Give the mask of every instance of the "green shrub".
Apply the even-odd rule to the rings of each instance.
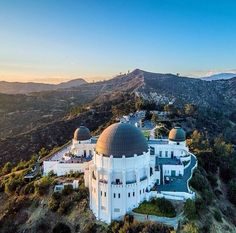
[[[196,218],[196,209],[195,202],[193,200],[189,199],[187,199],[184,205],[184,212],[187,218],[191,220]]]
[[[53,233],[71,233],[71,230],[69,226],[64,223],[57,223],[53,229]]]
[[[54,199],[50,198],[48,204],[49,209],[53,211],[54,212],[56,212],[58,210],[59,206],[59,201],[58,201]]]
[[[215,210],[214,213],[214,217],[218,222],[222,222],[222,218],[221,214],[219,210]]]
[[[62,200],[61,201],[58,209],[58,213],[62,215],[67,214],[71,208],[73,204],[73,201],[66,199]]]
[[[12,169],[12,165],[11,162],[7,162],[2,169],[2,174],[4,175],[10,173]]]
[[[64,195],[68,195],[72,193],[73,191],[73,186],[69,184],[70,185],[64,185],[64,189],[62,191],[63,196]]]
[[[50,185],[51,185],[53,180],[49,177],[45,176],[39,180],[38,181],[34,183],[35,191],[37,194],[41,196],[48,193]]]
[[[139,207],[134,209],[133,211],[139,213],[153,215],[170,217],[174,217],[176,216],[176,212],[174,207],[171,202],[167,200],[164,198],[159,198],[155,199],[154,197],[150,202],[144,201],[146,202],[141,203]]]
[[[33,194],[35,190],[34,183],[34,181],[31,182],[25,185],[25,187],[23,187],[22,192],[22,194],[26,195],[31,194]]]
[[[183,226],[183,233],[198,233],[199,232],[197,226],[193,223],[188,223],[184,225]]]
[[[48,205],[49,209],[53,211],[54,212],[56,212],[58,209],[60,205],[60,201],[62,197],[62,195],[58,192],[54,192],[56,193],[53,193],[49,200]]]
[[[235,181],[231,181],[229,184],[228,191],[228,197],[231,203],[233,203],[236,207],[236,183]]]
[[[21,186],[22,187],[24,183],[23,176],[22,178],[19,174],[19,176],[15,176],[15,174],[13,175],[7,179],[6,183],[5,184],[5,188],[4,188],[6,193],[10,194],[16,191],[20,190]]]
[[[198,170],[194,173],[194,174],[191,180],[190,181],[190,186],[191,186],[198,191],[202,191],[201,192],[205,190],[206,188],[207,190],[207,181],[203,175],[202,176]]]

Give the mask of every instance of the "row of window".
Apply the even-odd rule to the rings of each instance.
[[[122,194],[118,193],[119,194],[113,193],[113,198],[117,198],[116,197],[120,198],[122,196],[120,195]],[[102,196],[106,197],[106,192],[101,191],[101,196]],[[142,189],[141,191],[140,189],[140,195],[141,195],[143,191],[144,194],[145,190],[146,189]],[[131,193],[129,191],[128,196],[129,197],[131,197]],[[135,192],[133,192],[132,194],[133,198],[135,196]],[[95,190],[97,189],[93,188],[94,193],[97,191]]]
[[[159,157],[162,157],[163,153],[162,152],[164,151],[159,151]],[[165,151],[165,157],[168,157],[168,151]],[[174,155],[174,151],[171,151],[171,157],[175,156]]]
[[[128,197],[131,197],[131,194],[134,198],[135,196],[135,192],[131,192],[133,193],[129,192],[128,195]],[[145,189],[141,190],[140,191],[140,195],[145,192]],[[113,193],[113,198],[116,198],[117,197],[116,193]],[[121,196],[119,192],[118,194],[118,198],[122,197]]]

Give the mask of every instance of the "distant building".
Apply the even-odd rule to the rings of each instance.
[[[97,219],[109,223],[115,219],[119,219],[128,212],[137,207],[140,203],[153,197],[164,197],[169,199],[182,200],[195,197],[195,193],[190,190],[188,183],[197,164],[196,157],[190,153],[186,144],[186,138],[185,131],[179,127],[175,127],[170,131],[168,139],[153,139],[147,140],[139,129],[132,124],[122,123],[115,123],[104,130],[98,139],[91,136],[87,128],[80,128],[76,130],[71,144],[59,151],[48,160],[44,162],[44,175],[48,174],[51,170],[58,175],[64,175],[71,171],[84,173],[85,185],[89,188],[90,200],[90,207]]]
[[[77,180],[72,181],[74,182],[67,182],[55,185],[54,188],[54,192],[62,192],[66,186],[71,186],[73,190],[74,189],[78,189],[79,187],[79,181]]]

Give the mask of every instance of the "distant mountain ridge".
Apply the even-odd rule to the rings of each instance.
[[[203,77],[200,79],[207,81],[212,81],[221,80],[225,80],[230,79],[236,77],[236,73],[217,73],[219,74],[215,74],[210,76]]]
[[[47,84],[41,83],[27,82],[29,83],[12,82],[0,81],[0,93],[9,94],[25,94],[33,92],[49,91],[54,90],[68,88],[77,87],[83,84],[84,84],[88,83],[83,79],[79,78],[81,79],[77,79],[71,80],[67,82],[63,82],[59,84]]]

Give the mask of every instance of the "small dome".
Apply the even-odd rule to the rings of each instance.
[[[183,141],[187,140],[186,139],[186,134],[184,130],[180,127],[174,127],[169,133],[169,140],[178,142]]]
[[[148,151],[148,146],[147,141],[142,132],[137,128],[136,127],[126,123],[115,123],[110,126],[104,130],[98,139],[96,146],[96,152],[99,154],[103,154],[104,156],[108,156],[113,155],[114,158],[120,158],[124,155],[127,157],[133,157],[134,155],[135,154],[140,155]]]
[[[91,138],[91,134],[89,129],[88,128],[84,126],[81,126],[75,130],[74,135],[74,140],[81,141],[85,140],[89,140]]]

